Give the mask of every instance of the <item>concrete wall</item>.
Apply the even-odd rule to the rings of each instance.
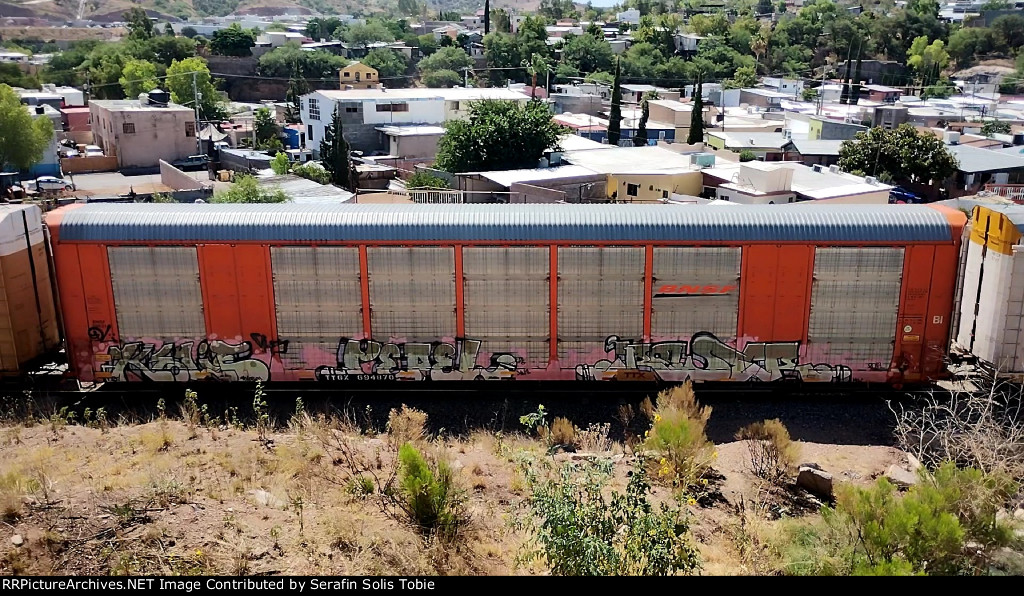
[[[89,157],[82,156],[78,157],[68,158],[62,160],[61,167],[64,172],[75,174],[80,173],[105,172],[116,171],[118,168],[118,160],[117,156],[99,156]]]
[[[513,183],[510,187],[511,194],[509,198],[509,203],[553,203],[565,200],[566,194],[562,191],[544,188],[524,183]]]
[[[119,168],[156,168],[161,159],[169,162],[195,154],[197,150],[194,112],[188,108],[170,107],[164,110],[147,109],[131,110],[108,110],[93,102],[91,108],[94,138],[106,155],[117,155]],[[134,123],[134,133],[124,133],[124,123]]]
[[[389,138],[390,144],[390,149],[389,153],[404,159],[419,158],[435,159],[438,149],[438,143],[442,135],[419,135],[417,136],[398,136]]]
[[[161,179],[161,183],[175,190],[179,190],[183,191],[190,190],[201,190],[205,188],[204,184],[163,160],[159,161]]]
[[[615,200],[619,202],[656,202],[669,197],[672,193],[688,195],[699,195],[702,189],[703,175],[698,171],[673,174],[609,174],[608,179],[607,191],[609,199],[615,193]],[[636,196],[630,196],[628,192],[630,183],[638,186]]]
[[[553,101],[554,113],[559,114],[563,113],[586,114],[594,116],[598,116],[600,111],[602,111],[605,100],[597,96],[589,95],[551,94],[548,98]]]

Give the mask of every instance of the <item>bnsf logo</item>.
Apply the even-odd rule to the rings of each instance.
[[[738,285],[662,285],[658,289],[654,296],[696,295],[708,295],[725,294],[736,290]]]

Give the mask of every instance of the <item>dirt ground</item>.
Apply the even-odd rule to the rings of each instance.
[[[509,522],[522,515],[526,481],[516,465],[525,456],[559,462],[587,457],[569,453],[547,455],[542,442],[519,435],[480,431],[461,438],[435,438],[422,444],[424,449],[445,451],[469,497],[470,527],[457,547],[425,539],[398,516],[388,515],[375,495],[358,495],[345,471],[356,458],[384,477],[393,466],[397,437],[387,433],[339,431],[309,420],[265,435],[223,424],[191,428],[180,420],[159,419],[145,423],[83,426],[55,417],[45,423],[0,427],[0,573],[65,574],[493,574],[545,574],[542,565],[516,563],[527,537]],[[767,510],[759,482],[747,469],[747,443],[738,441],[717,444],[714,490],[721,496],[703,505],[691,506],[693,533],[703,557],[703,574],[725,575],[763,573],[738,539],[749,509]],[[841,482],[868,483],[906,456],[886,445],[799,443],[799,461],[816,463]],[[614,486],[623,487],[631,464],[621,442],[598,454],[614,461]],[[773,513],[763,518],[813,513],[820,503],[804,494],[801,506],[773,500]],[[670,489],[655,486],[654,500],[668,500]]]

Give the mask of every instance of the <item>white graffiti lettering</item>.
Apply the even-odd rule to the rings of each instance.
[[[576,367],[576,380],[643,379],[680,382],[686,379],[728,381],[778,381],[787,380],[807,382],[849,382],[852,377],[850,367],[840,365],[800,363],[799,358],[799,342],[760,342],[748,343],[742,352],[708,332],[699,332],[686,341],[641,342],[612,335],[605,340],[605,351],[614,355],[611,359],[602,359],[592,365],[582,364]]]
[[[223,381],[270,380],[268,364],[252,357],[252,346],[250,342],[233,343],[219,340],[202,340],[197,343],[190,341],[160,344],[135,342],[109,346],[105,355],[108,360],[99,368],[107,379],[113,381],[160,381],[217,380]]]
[[[316,379],[323,381],[362,380],[510,380],[527,373],[523,359],[511,353],[496,353],[491,355],[487,366],[478,366],[477,361],[481,351],[482,341],[460,338],[451,343],[443,342],[424,343],[420,342],[397,343],[376,341],[372,339],[357,339],[341,338],[337,351],[337,366],[320,366],[315,372]]]

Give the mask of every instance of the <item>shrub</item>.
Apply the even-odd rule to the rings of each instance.
[[[573,423],[566,418],[562,417],[557,417],[553,420],[548,437],[548,442],[552,445],[561,445],[573,447],[577,446],[576,437],[577,432]]]
[[[417,409],[408,407],[404,403],[400,409],[392,409],[389,413],[387,425],[387,431],[392,444],[397,447],[406,443],[415,443],[423,440],[426,436],[426,430],[427,414]]]
[[[443,178],[434,175],[426,171],[420,170],[413,174],[406,182],[406,187],[410,189],[445,189],[449,188],[448,181]]]
[[[835,509],[823,507],[821,521],[810,524],[800,523],[788,528],[785,548],[786,572],[798,575],[875,575],[884,574],[975,575],[986,572],[990,553],[1009,544],[1013,538],[1012,528],[996,519],[996,512],[1017,489],[1017,485],[1002,474],[985,474],[975,469],[957,469],[953,463],[946,463],[932,473],[921,471],[919,483],[901,497],[895,486],[883,478],[870,488],[839,487]]]
[[[276,154],[270,163],[271,168],[275,175],[284,175],[288,173],[290,168],[290,163],[287,153],[281,152]]]
[[[399,450],[399,482],[400,494],[397,504],[421,532],[446,540],[453,540],[468,521],[468,514],[465,508],[465,494],[456,486],[454,472],[444,459],[437,458],[432,467],[417,449],[407,442]]]
[[[331,177],[329,172],[320,165],[312,162],[308,162],[297,166],[292,169],[292,173],[299,176],[313,181],[323,185],[331,184]]]
[[[735,435],[735,439],[747,441],[750,458],[751,470],[758,477],[771,481],[777,481],[786,476],[794,464],[797,454],[797,446],[792,443],[788,430],[780,420],[775,419],[752,423],[742,428]]]
[[[668,479],[677,488],[684,489],[695,484],[708,470],[715,455],[714,444],[707,439],[705,428],[712,411],[709,406],[699,406],[692,388],[692,384],[688,381],[685,385],[677,386],[659,393],[652,426],[645,438],[644,447],[660,459],[659,477]]]
[[[742,150],[739,154],[739,162],[747,162],[756,160],[757,158],[756,154],[752,151],[748,150]]]
[[[689,524],[683,513],[662,503],[656,510],[648,499],[650,488],[639,459],[637,469],[631,476],[624,494],[612,491],[610,501],[602,492],[609,478],[610,467],[565,465],[554,480],[541,480],[527,468],[527,480],[532,493],[526,501],[540,525],[528,528],[533,533],[521,557],[526,560],[543,560],[550,566],[552,575],[667,575],[675,573],[691,573],[700,567],[697,551],[688,540]]]

